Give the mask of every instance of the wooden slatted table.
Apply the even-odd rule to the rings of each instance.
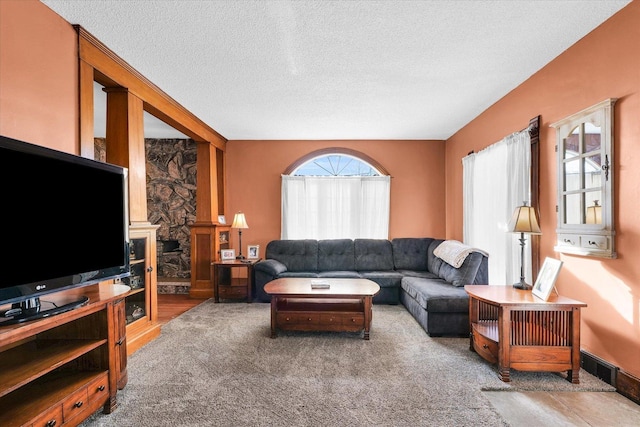
[[[470,340],[470,347],[490,363],[498,363],[498,377],[505,382],[510,382],[510,368],[525,371],[544,371],[557,372],[568,371],[567,379],[574,384],[579,384],[580,356],[580,310],[588,304],[565,297],[553,295],[546,301],[533,296],[530,290],[521,290],[508,286],[466,285],[465,290],[469,294]]]

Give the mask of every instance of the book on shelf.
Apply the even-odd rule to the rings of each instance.
[[[311,288],[314,289],[328,289],[330,288],[330,284],[327,280],[317,279],[312,279],[311,282]]]

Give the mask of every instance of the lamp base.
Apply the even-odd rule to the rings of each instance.
[[[521,281],[513,284],[513,287],[517,289],[526,290],[531,290],[533,286],[523,281]]]
[[[236,257],[237,260],[242,260],[246,259],[246,257],[242,255],[239,255],[237,256]]]

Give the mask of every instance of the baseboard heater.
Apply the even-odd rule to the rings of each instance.
[[[590,374],[615,387],[617,392],[640,406],[640,379],[631,375],[615,366],[591,354],[581,351],[581,368]]]
[[[581,351],[581,366],[585,371],[610,385],[616,387],[618,368],[607,362],[591,354]]]

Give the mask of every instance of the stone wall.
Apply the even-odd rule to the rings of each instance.
[[[190,278],[190,227],[196,220],[196,170],[197,148],[196,144],[193,140],[183,139],[145,139],[147,187],[147,200],[148,218],[151,223],[161,225],[157,231],[158,249],[158,278]],[[177,241],[178,250],[164,254],[162,241]]]
[[[195,222],[196,208],[196,170],[197,148],[196,143],[189,139],[145,139],[148,219],[150,223],[160,226],[157,232],[158,248],[157,273],[159,281],[167,278],[176,279],[190,279],[190,226]],[[106,159],[106,145],[103,138],[95,138],[95,158],[102,161]]]

